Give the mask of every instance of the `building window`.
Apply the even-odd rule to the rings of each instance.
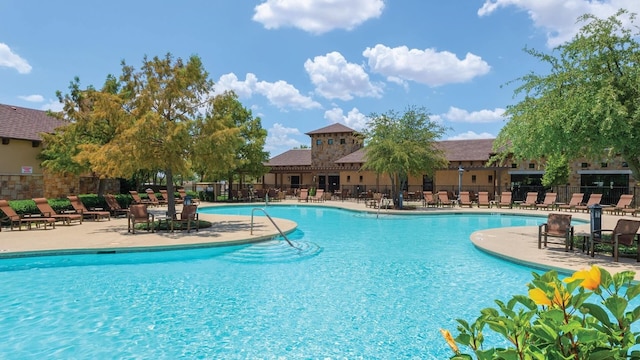
[[[328,139],[328,145],[332,145],[333,143],[333,139]]]
[[[529,163],[528,167],[530,168],[528,169],[535,169],[535,164],[533,163]]]
[[[511,166],[511,168],[518,168],[518,165],[516,163],[512,163]]]
[[[322,145],[322,140],[321,139],[317,139],[316,141],[316,145]]]
[[[348,175],[347,178],[347,182],[350,182],[350,175]]]
[[[601,162],[601,167],[604,168],[608,167],[608,163],[604,162],[602,164]]]
[[[346,144],[346,139],[342,138],[340,140],[340,144],[342,145]]]
[[[363,176],[361,174],[359,177],[359,181],[361,184],[363,180]]]
[[[476,175],[472,175],[471,177],[472,183],[474,183],[475,185],[476,181]]]
[[[492,175],[488,175],[488,183],[493,183],[493,177]]]
[[[589,164],[585,162],[584,162],[582,163],[581,164],[581,168],[588,168],[589,166]]]

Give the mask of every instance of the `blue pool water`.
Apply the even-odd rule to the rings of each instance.
[[[178,358],[271,359],[313,359],[394,358],[439,359],[448,358],[450,351],[439,333],[439,328],[456,329],[456,318],[474,320],[482,308],[494,305],[493,299],[507,299],[514,294],[524,294],[532,272],[543,272],[497,259],[474,248],[468,238],[474,230],[510,226],[537,226],[547,218],[486,214],[379,216],[323,207],[270,206],[267,210],[272,217],[288,218],[298,222],[298,230],[289,235],[297,250],[280,240],[233,247],[127,254],[57,256],[0,260],[0,359],[62,358],[67,359],[174,359]],[[251,206],[200,209],[202,213],[251,214]]]

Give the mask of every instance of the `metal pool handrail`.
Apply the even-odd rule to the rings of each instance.
[[[258,210],[262,211],[275,227],[281,235],[291,247],[298,249],[286,236],[271,217],[266,211],[265,209],[261,208],[253,208],[251,214],[251,226],[250,230],[251,230],[250,234],[253,235],[254,215],[254,211]]]

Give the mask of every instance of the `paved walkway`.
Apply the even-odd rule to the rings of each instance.
[[[200,214],[201,219],[211,221],[214,226],[195,232],[177,231],[172,233],[165,231],[151,233],[144,231],[137,231],[135,235],[127,232],[127,220],[123,218],[113,218],[109,221],[87,221],[72,226],[57,225],[55,229],[49,230],[36,229],[25,231],[10,230],[4,227],[0,233],[0,257],[11,257],[55,253],[118,252],[147,250],[151,248],[178,248],[227,245],[259,241],[273,238],[279,233],[266,217],[258,216],[254,217],[254,227],[252,235],[250,216],[237,216]],[[590,267],[593,263],[614,273],[623,270],[637,271],[636,279],[640,281],[640,263],[630,258],[621,258],[619,263],[613,262],[612,257],[598,254],[593,258],[589,256],[579,248],[565,253],[563,245],[551,245],[546,249],[538,250],[537,245],[538,226],[483,230],[473,233],[470,240],[476,247],[500,257],[543,269],[555,269],[567,271],[573,271]],[[544,210],[531,210],[484,208],[423,208],[420,203],[407,203],[419,207],[415,210],[400,211],[381,209],[380,213],[460,213],[464,212],[493,213],[499,212],[516,213],[546,217],[549,212]],[[300,203],[295,200],[285,200],[283,204],[330,206],[362,211],[377,212],[378,210],[367,208],[362,202],[350,201],[328,201],[320,203]],[[279,228],[286,233],[294,230],[298,224],[288,219],[274,219]],[[619,217],[605,213],[603,217],[603,228],[610,229],[614,227]],[[572,212],[573,218],[589,220],[589,214]],[[575,232],[589,231],[589,223],[576,226]],[[153,213],[163,215],[167,208],[152,208]],[[200,206],[215,206],[227,204],[208,204],[204,203]],[[260,203],[255,203],[256,207],[265,207]]]

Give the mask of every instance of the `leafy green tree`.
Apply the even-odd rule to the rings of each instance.
[[[567,157],[563,154],[554,154],[547,159],[545,168],[545,172],[542,178],[542,186],[549,187],[557,185],[567,184],[568,182],[571,170],[570,169]]]
[[[402,115],[392,110],[382,114],[370,114],[367,124],[367,129],[363,133],[365,140],[365,162],[362,170],[371,170],[378,174],[386,174],[390,177],[393,203],[398,205],[398,196],[404,187],[409,176],[434,175],[436,170],[449,166],[443,151],[437,147],[436,140],[442,136],[446,129],[439,124],[431,120],[425,109],[409,106]]]
[[[633,25],[635,16],[622,10],[605,20],[589,15],[584,15],[578,19],[585,24],[572,41],[557,47],[550,55],[528,48],[527,52],[549,66],[551,71],[545,75],[531,73],[518,79],[523,84],[515,90],[515,95],[524,95],[524,100],[507,108],[506,114],[510,119],[500,132],[494,144],[496,150],[506,154],[511,154],[517,159],[551,159],[551,155],[563,154],[568,158],[588,158],[598,162],[609,156],[620,155],[628,164],[636,179],[640,178],[640,100],[640,48],[635,33],[623,26],[621,18],[627,15]]]

